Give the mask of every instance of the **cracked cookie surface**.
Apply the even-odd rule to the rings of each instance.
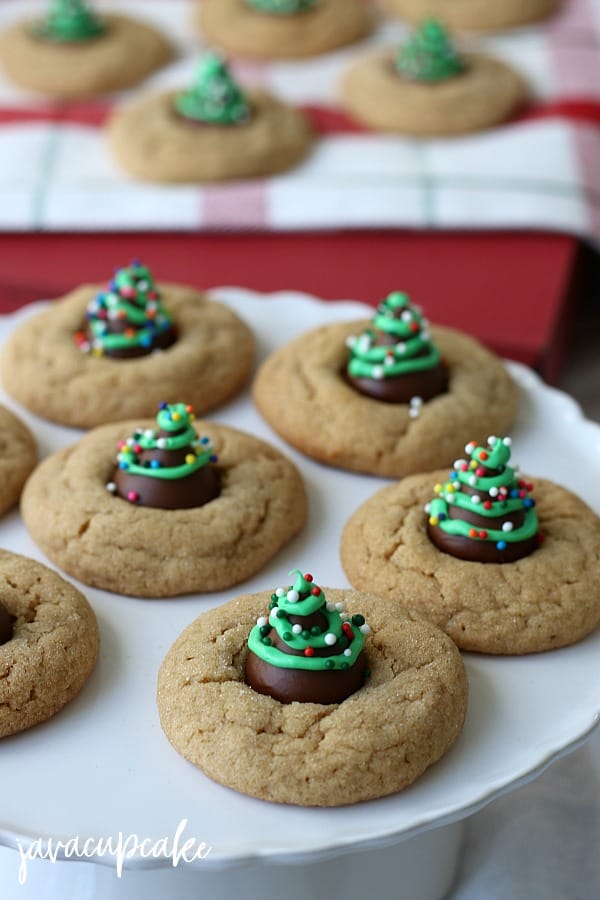
[[[226,306],[188,287],[162,284],[159,288],[164,304],[172,315],[179,338],[166,350],[146,356],[123,360],[88,355],[79,349],[74,337],[84,321],[88,304],[100,290],[100,286],[83,285],[24,322],[11,334],[2,350],[0,366],[4,388],[19,402],[39,416],[70,426],[88,428],[129,417],[152,415],[162,400],[184,396],[199,414],[221,405],[241,390],[252,368],[254,355],[254,338],[248,326]]]
[[[0,405],[0,515],[11,508],[19,498],[24,482],[37,463],[37,448],[33,437],[27,428],[14,414],[4,407]]]
[[[254,691],[244,682],[248,632],[268,606],[271,592],[242,596],[197,618],[179,637],[166,656],[159,673],[157,701],[163,730],[176,750],[216,782],[262,800],[306,806],[338,806],[385,796],[405,788],[451,748],[462,727],[467,705],[467,682],[463,663],[455,646],[445,635],[415,612],[398,608],[391,617],[384,601],[371,595],[325,588],[329,601],[347,600],[349,612],[364,612],[373,630],[365,648],[371,675],[363,687],[340,704],[326,705],[293,702],[287,705]]]
[[[464,443],[475,435],[504,433],[514,418],[517,402],[517,388],[499,359],[470,337],[446,328],[431,328],[432,339],[439,348],[449,370],[449,391],[424,404],[418,418],[411,418],[409,405],[384,403],[360,394],[347,384],[341,373],[347,361],[346,339],[365,330],[370,324],[369,319],[326,326],[300,336],[272,354],[259,369],[253,388],[254,403],[268,423],[287,441],[305,454],[333,466],[389,477],[397,477],[450,464],[464,449]]]
[[[302,528],[306,517],[306,496],[302,480],[294,465],[274,447],[250,435],[212,422],[195,421],[198,432],[209,437],[219,458],[222,488],[220,496],[198,508],[168,510],[137,506],[109,493],[106,487],[116,467],[117,442],[128,438],[134,429],[152,428],[154,420],[121,422],[95,429],[74,445],[56,453],[41,463],[29,480],[22,498],[22,518],[35,541],[53,562],[85,583],[118,593],[148,597],[167,597],[185,593],[220,590],[235,584],[255,573]]]
[[[447,470],[410,477],[397,484],[382,489],[358,509],[345,526],[341,544],[341,557],[346,574],[356,588],[375,592],[389,602],[390,612],[399,604],[414,607],[449,634],[461,649],[496,654],[523,654],[556,648],[577,642],[595,629],[600,622],[600,519],[583,501],[569,491],[549,481],[535,478],[536,509],[544,542],[533,554],[514,562],[504,564],[467,562],[442,552],[427,538],[424,504],[431,500],[433,484],[447,479]]]
[[[41,564],[28,558],[0,550],[0,601],[14,619],[12,638],[0,646],[0,737],[19,732],[51,717],[79,692],[95,665],[99,646],[98,627],[94,613],[84,596],[57,574]]]

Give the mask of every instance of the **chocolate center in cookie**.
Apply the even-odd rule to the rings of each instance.
[[[113,481],[107,486],[112,492],[134,504],[164,509],[186,509],[202,506],[220,495],[220,473],[213,465],[217,460],[208,438],[199,439],[192,425],[193,413],[190,407],[183,404],[161,404],[157,420],[157,429],[137,430],[130,439],[119,443],[118,466],[114,473]]]
[[[284,703],[296,701],[326,704],[339,703],[362,686],[368,674],[366,657],[363,651],[365,636],[370,630],[361,615],[350,616],[345,612],[343,603],[327,604],[323,590],[313,583],[311,574],[303,576],[300,570],[293,570],[297,577],[293,585],[286,589],[280,588],[272,596],[269,617],[260,617],[251,632],[248,643],[249,651],[246,667],[246,679],[253,689]]]
[[[86,324],[74,337],[81,350],[96,356],[105,356],[119,359],[141,357],[169,347],[176,341],[176,330],[169,314],[161,303],[155,283],[149,269],[136,261],[129,268],[118,269],[107,291],[99,293],[89,305],[86,313],[87,319]]]
[[[427,329],[428,322],[422,316],[419,308],[411,304],[407,295],[397,292],[391,294],[380,304],[369,328],[359,336],[347,339],[351,357],[343,374],[346,381],[359,392],[375,399],[388,403],[414,404],[429,400],[445,392],[448,387],[448,375],[438,350],[431,342]]]
[[[13,637],[13,626],[14,618],[8,611],[4,605],[0,602],[0,645],[7,643]]]
[[[429,515],[427,530],[429,538],[440,550],[461,559],[476,562],[508,563],[524,557],[536,550],[540,542],[535,502],[529,495],[534,486],[517,477],[515,469],[507,464],[510,458],[510,439],[493,437],[488,438],[488,448],[478,447],[473,441],[464,448],[472,460],[456,460],[448,482],[435,488],[437,497],[425,508]]]

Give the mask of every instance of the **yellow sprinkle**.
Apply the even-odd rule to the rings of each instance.
[[[446,491],[449,493],[453,493],[455,489],[453,485],[452,484],[448,484],[446,488]]]
[[[177,412],[173,412],[171,416],[172,420],[174,421],[178,421],[181,417],[179,413]]]
[[[439,520],[437,516],[431,516],[429,519],[429,524],[433,526],[437,526],[439,524]]]
[[[472,460],[470,463],[470,468],[473,469],[477,468],[478,463],[477,462],[476,460]]]
[[[187,454],[185,458],[185,462],[190,465],[194,463],[196,460],[196,456],[191,454]]]
[[[103,355],[103,350],[100,348],[93,348],[92,351],[91,355],[95,357],[102,357]]]
[[[434,493],[438,494],[441,493],[442,489],[442,485],[440,484],[436,484],[434,487]]]

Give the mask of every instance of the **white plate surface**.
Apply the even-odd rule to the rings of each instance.
[[[470,681],[470,705],[465,729],[452,751],[410,788],[390,798],[333,810],[306,809],[278,806],[247,798],[213,783],[175,753],[161,731],[155,704],[156,675],[160,662],[177,635],[200,613],[236,595],[237,590],[165,601],[126,598],[80,585],[97,612],[101,629],[101,655],[98,667],[80,696],[49,722],[0,742],[0,770],[4,773],[0,809],[0,844],[14,847],[21,838],[117,837],[119,832],[155,839],[173,834],[182,819],[188,819],[185,835],[211,844],[213,853],[198,866],[228,867],[252,858],[268,862],[304,861],[349,850],[358,845],[382,846],[469,814],[503,792],[538,774],[550,761],[582,742],[597,723],[600,709],[600,630],[575,647],[523,658],[465,657]],[[385,481],[326,468],[288,449],[254,411],[247,393],[212,417],[272,441],[286,451],[301,468],[310,495],[310,515],[307,528],[260,573],[242,586],[244,591],[267,590],[286,582],[288,571],[295,566],[312,571],[320,584],[347,586],[337,553],[343,523]],[[596,511],[600,511],[600,428],[582,417],[577,405],[567,396],[544,385],[535,374],[518,364],[509,364],[521,392],[518,421],[512,431],[515,459],[527,474],[548,476],[580,494]],[[263,296],[239,289],[214,290],[245,318],[259,336],[261,358],[285,341],[316,325],[365,316],[365,307],[355,303],[323,303],[304,295],[286,293]],[[79,432],[45,423],[3,398],[32,428],[45,455],[79,438]],[[0,545],[48,563],[29,537],[16,511],[0,521]],[[0,340],[32,310],[0,318]],[[137,856],[126,863],[132,868],[149,864]]]

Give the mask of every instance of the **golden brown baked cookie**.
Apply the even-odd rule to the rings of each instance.
[[[272,174],[288,169],[301,161],[313,146],[313,135],[308,121],[301,112],[263,92],[248,92],[251,114],[248,121],[229,126],[213,125],[186,120],[174,112],[175,92],[148,96],[115,113],[108,122],[107,130],[109,143],[115,158],[127,173],[141,180],[178,183],[229,180]]]
[[[54,572],[37,562],[0,549],[0,602],[12,618],[12,637],[0,645],[0,737],[19,732],[51,717],[78,694],[94,667],[98,656],[99,642],[98,627],[94,613],[84,596]]]
[[[37,450],[34,438],[24,424],[12,413],[4,407],[0,405],[0,514],[11,508],[18,499],[26,479],[37,463]]]
[[[358,393],[343,378],[342,373],[348,354],[345,339],[364,330],[370,322],[362,320],[322,327],[297,338],[272,354],[259,369],[253,388],[254,401],[261,414],[284,439],[304,453],[330,465],[388,477],[398,477],[452,463],[473,433],[503,433],[514,418],[517,401],[517,387],[498,358],[473,339],[459,332],[444,328],[432,328],[431,333],[446,362],[449,378],[448,391],[422,405],[419,416],[413,419],[409,404],[384,403]]]
[[[466,70],[459,75],[439,82],[412,81],[399,75],[394,66],[393,54],[380,52],[356,62],[344,75],[340,87],[340,97],[343,106],[355,119],[373,129],[423,137],[463,134],[481,130],[505,121],[523,104],[527,95],[525,83],[518,73],[502,61],[478,54],[464,55]]]
[[[21,21],[5,31],[0,37],[0,61],[10,79],[26,89],[65,99],[71,99],[118,91],[134,85],[168,62],[175,53],[165,38],[153,28],[123,16],[110,14],[101,18],[107,27],[105,32],[93,39],[68,44],[42,39],[34,33],[35,22],[31,20]]]
[[[468,562],[439,551],[426,534],[427,517],[423,509],[432,496],[434,483],[446,480],[447,470],[412,476],[379,491],[352,516],[344,529],[341,545],[342,564],[353,586],[375,592],[388,601],[392,609],[409,603],[448,633],[461,649],[496,654],[522,654],[562,647],[582,639],[600,623],[600,518],[575,495],[549,481],[536,478],[535,487],[540,531],[545,542],[528,557],[504,564]]]
[[[306,57],[320,54],[362,39],[371,29],[373,14],[361,0],[321,0],[311,9],[292,15],[273,15],[255,9],[243,0],[203,0],[197,7],[197,19],[202,34],[209,42],[237,55],[264,58],[285,58]]]
[[[546,17],[553,13],[560,4],[560,0],[384,0],[384,5],[389,12],[414,22],[419,22],[428,17],[438,18],[454,30],[491,31],[523,25]]]
[[[212,422],[196,422],[199,432],[210,438],[220,461],[221,493],[216,499],[200,507],[188,509],[160,509],[133,505],[106,490],[115,468],[118,442],[128,438],[135,429],[150,429],[155,420],[116,423],[92,430],[73,446],[53,454],[40,465],[29,480],[22,497],[22,516],[34,540],[55,564],[85,583],[118,593],[148,597],[166,597],[193,592],[216,591],[235,585],[256,572],[303,527],[306,516],[306,496],[301,478],[293,464],[274,447],[247,434]]]
[[[325,588],[329,601],[347,600],[349,612],[362,611],[372,626],[367,652],[370,675],[366,684],[340,704],[328,705],[294,702],[285,705],[250,688],[244,681],[248,633],[269,602],[270,593],[244,595],[199,617],[179,637],[163,661],[158,678],[158,706],[163,729],[176,750],[216,782],[263,800],[307,806],[338,806],[382,797],[405,788],[448,751],[461,730],[466,710],[467,682],[462,660],[452,641],[414,612],[397,608],[392,616],[379,598],[366,594]],[[280,764],[293,758],[294,765]]]
[[[248,327],[228,308],[189,287],[161,284],[160,290],[165,305],[172,314],[178,337],[174,344],[162,352],[131,359],[98,358],[81,352],[74,338],[84,321],[87,306],[100,290],[99,286],[84,285],[74,290],[42,312],[26,320],[12,333],[2,351],[0,366],[4,387],[19,402],[42,417],[71,426],[86,428],[127,417],[152,415],[161,401],[185,396],[199,414],[222,404],[241,389],[252,367],[254,352],[254,339]]]

